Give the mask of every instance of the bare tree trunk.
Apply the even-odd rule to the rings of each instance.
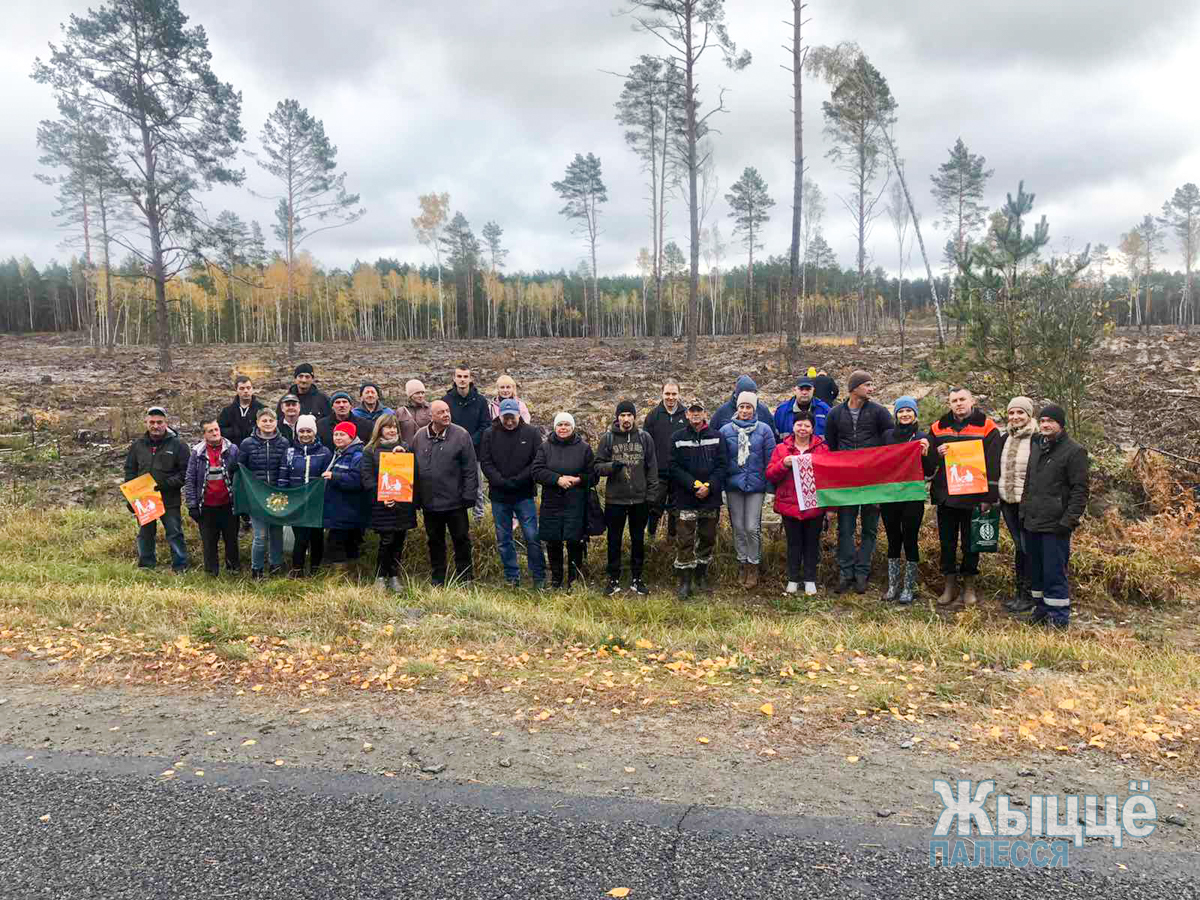
[[[693,23],[689,15],[686,26],[685,45],[686,80],[686,110],[688,153],[690,239],[690,273],[689,282],[686,361],[690,365],[695,364],[697,348],[699,255],[699,218],[696,103],[694,85]]]
[[[792,60],[793,85],[794,177],[792,230],[790,252],[790,277],[786,315],[787,343],[786,354],[789,370],[794,371],[798,359],[799,337],[799,301],[803,278],[799,253],[802,217],[804,173],[802,89],[803,58],[802,41],[802,15],[805,4],[798,0],[793,0],[793,37]]]

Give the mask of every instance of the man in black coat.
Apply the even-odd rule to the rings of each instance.
[[[1069,625],[1070,607],[1068,572],[1071,536],[1085,512],[1089,491],[1089,459],[1087,450],[1067,436],[1065,411],[1058,405],[1048,404],[1039,411],[1038,420],[1040,434],[1032,442],[1025,485],[1020,506],[1020,517],[1031,569],[1032,595],[1037,604],[1031,622],[1065,629]]]
[[[486,397],[482,395],[472,381],[471,370],[465,363],[456,367],[454,374],[454,386],[441,398],[449,406],[452,423],[465,429],[471,438],[477,457],[483,434],[492,426],[489,403]],[[474,507],[474,516],[477,522],[482,520],[484,509],[484,497],[482,471],[477,479],[478,493]]]
[[[289,388],[287,393],[296,395],[300,402],[300,410],[298,414],[312,414],[319,420],[332,415],[329,397],[317,388],[314,382],[314,370],[312,365],[308,363],[301,363],[295,367],[294,373],[295,381]],[[276,410],[277,417],[282,420],[283,414],[281,403]]]
[[[244,439],[252,434],[256,425],[257,411],[264,406],[255,396],[253,382],[249,375],[238,375],[235,380],[236,395],[232,403],[222,409],[217,420],[223,437],[227,438],[234,446],[239,446]]]
[[[152,406],[146,411],[146,433],[132,442],[124,464],[125,482],[147,473],[151,475],[162,498],[165,511],[161,519],[172,557],[172,571],[177,574],[186,571],[188,564],[188,554],[183,532],[181,509],[181,493],[185,483],[190,452],[188,447],[167,424],[167,413],[162,406]],[[138,564],[140,568],[154,568],[156,564],[155,542],[157,527],[155,519],[139,527],[137,538]]]
[[[538,531],[536,488],[532,473],[533,461],[542,442],[539,430],[521,419],[519,401],[511,398],[501,401],[498,420],[483,435],[480,443],[479,464],[488,481],[497,543],[506,581],[511,587],[520,587],[520,569],[516,550],[513,540],[513,519],[517,519],[525,539],[530,577],[536,589],[544,587],[545,559]]]
[[[650,510],[646,530],[653,541],[659,522],[665,513],[668,518],[667,537],[672,538],[676,537],[678,519],[670,470],[673,435],[686,426],[687,418],[680,397],[679,384],[668,380],[662,387],[662,400],[644,420],[643,429],[654,441],[658,472],[657,488],[650,500]]]
[[[679,509],[675,567],[680,573],[679,599],[686,599],[694,590],[705,590],[705,579],[715,546],[727,465],[723,438],[709,425],[703,402],[697,398],[689,403],[687,413],[688,425],[673,435],[670,476],[675,485],[675,494]]]
[[[649,498],[656,494],[659,467],[653,437],[636,427],[636,408],[631,400],[623,400],[616,406],[616,421],[600,440],[595,457],[595,474],[606,478],[605,497],[605,520],[607,528],[607,572],[609,576],[608,595],[620,593],[621,560],[624,531],[628,521],[631,545],[631,590],[642,597],[650,593],[642,578],[645,557],[644,532],[649,516]]]
[[[446,583],[447,569],[446,530],[450,531],[457,575],[464,583],[473,580],[472,549],[467,511],[473,504],[478,491],[478,463],[473,444],[465,430],[451,422],[449,406],[443,401],[435,401],[431,406],[431,423],[416,432],[412,444],[415,461],[416,498],[423,514],[431,562],[432,584],[440,587]]]

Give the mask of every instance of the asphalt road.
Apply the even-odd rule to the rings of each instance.
[[[751,815],[743,812],[632,801],[582,798],[536,791],[269,767],[221,766],[202,770],[152,758],[105,757],[0,747],[0,898],[342,898],[600,898],[614,888],[629,888],[628,898],[936,898],[1102,898],[1176,900],[1200,896],[1200,854],[1086,848],[1073,853],[1067,870],[930,869],[927,835],[914,829],[842,827],[835,820]]]

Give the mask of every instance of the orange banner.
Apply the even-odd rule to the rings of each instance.
[[[391,500],[412,503],[415,467],[415,458],[413,454],[405,452],[387,452],[379,454],[379,467],[377,499],[381,501]]]
[[[988,491],[986,464],[982,440],[967,440],[948,443],[945,461],[948,493],[952,496],[984,494]]]
[[[121,491],[133,508],[139,525],[145,525],[162,517],[165,511],[162,496],[158,491],[152,475],[147,473],[121,485]]]

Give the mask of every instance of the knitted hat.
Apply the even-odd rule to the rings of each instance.
[[[315,433],[317,430],[316,416],[310,414],[306,414],[300,416],[297,420],[295,428],[297,432],[307,429]]]
[[[426,389],[423,383],[417,379],[411,379],[406,382],[405,389],[406,395],[410,397],[414,394],[420,392],[424,392]]]
[[[570,424],[573,430],[575,427],[575,419],[570,413],[563,411],[555,414],[553,421],[553,425],[556,429],[560,423],[566,422]]]
[[[743,391],[738,396],[737,405],[748,404],[757,409],[758,402],[758,398],[756,393],[749,391]]]
[[[1038,418],[1049,418],[1056,421],[1061,427],[1066,428],[1066,412],[1061,406],[1051,403],[1043,406],[1038,414]]]
[[[330,398],[330,403],[332,403],[339,399],[344,399],[352,403],[352,399],[348,392],[339,390],[333,393]]]
[[[636,415],[636,408],[633,402],[627,399],[619,402],[616,408],[616,415],[619,416],[624,413]]]
[[[500,416],[509,415],[520,416],[520,402],[513,398],[509,398],[502,401],[499,406],[499,412]]]
[[[855,370],[851,375],[848,382],[848,391],[852,392],[865,383],[873,380],[871,374],[864,370]]]
[[[1015,409],[1022,409],[1031,419],[1034,415],[1034,405],[1032,400],[1028,397],[1023,396],[1013,397],[1006,408],[1006,412]]]
[[[301,363],[296,366],[294,370],[294,377],[303,374],[313,375],[314,371],[312,365],[308,363]]]
[[[371,381],[365,381],[360,386],[360,398],[366,387],[373,387],[376,391],[377,396],[381,396],[382,392],[378,384]]]
[[[894,413],[898,413],[902,409],[911,409],[915,415],[919,413],[917,401],[912,396],[902,396],[895,401],[893,411]]]
[[[357,428],[353,422],[347,420],[336,425],[333,430],[334,433],[342,432],[352,439],[357,436]]]

